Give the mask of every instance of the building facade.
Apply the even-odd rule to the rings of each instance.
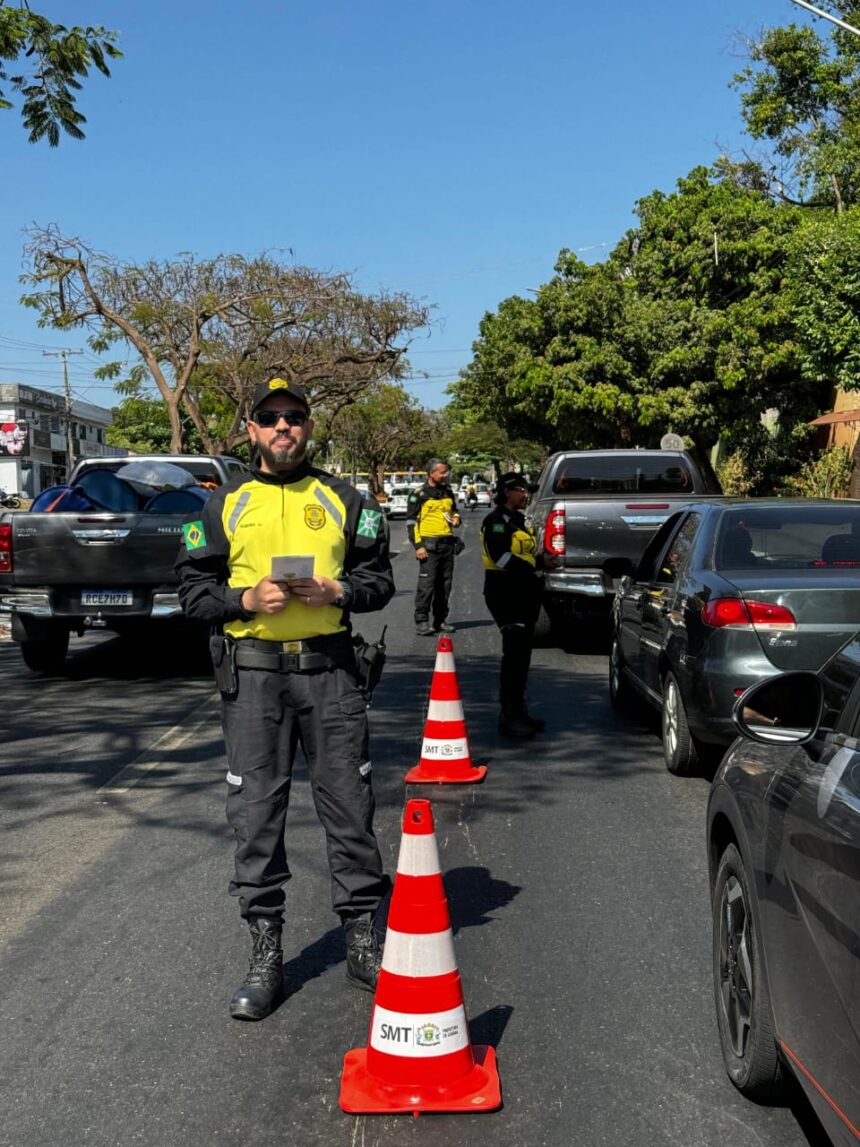
[[[106,431],[112,420],[111,410],[80,401],[73,401],[67,414],[64,396],[16,383],[0,383],[0,488],[32,499],[43,490],[66,482],[72,465],[81,457],[127,455],[128,451],[106,445]]]

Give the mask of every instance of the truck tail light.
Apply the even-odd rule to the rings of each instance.
[[[565,510],[563,501],[553,505],[545,522],[543,542],[545,552],[552,554],[564,554],[565,544]]]
[[[8,573],[12,572],[12,523],[0,524],[0,573]]]
[[[717,628],[727,627],[760,630],[795,630],[797,626],[793,613],[786,607],[758,601],[745,602],[738,598],[718,598],[707,601],[702,611],[702,619],[705,624]]]

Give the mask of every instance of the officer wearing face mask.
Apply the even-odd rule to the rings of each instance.
[[[365,699],[360,691],[349,616],[382,609],[395,593],[386,534],[379,505],[346,482],[312,466],[305,455],[313,426],[307,396],[299,385],[277,377],[259,386],[253,396],[247,429],[255,454],[251,470],[214,491],[197,517],[184,523],[184,544],[177,565],[183,609],[189,617],[210,623],[217,631],[211,643],[222,708],[227,760],[227,817],[236,837],[235,874],[230,886],[251,934],[251,963],[245,979],[229,1005],[233,1018],[259,1021],[273,1009],[282,994],[284,883],[290,878],[284,836],[294,756],[299,744],[306,758],[316,810],[326,834],[333,907],[346,931],[348,981],[357,988],[374,990],[382,955],[373,924],[375,912],[389,888],[372,825],[374,812]]]

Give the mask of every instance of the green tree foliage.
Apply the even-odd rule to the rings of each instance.
[[[786,492],[797,496],[827,498],[848,497],[852,474],[852,458],[847,446],[836,444],[804,464],[797,475],[786,481]]]
[[[847,211],[839,217],[820,215],[807,221],[793,239],[789,302],[797,330],[797,337],[803,348],[803,374],[814,384],[822,383],[848,390],[860,389],[860,206]]]
[[[561,251],[554,276],[532,299],[510,298],[482,320],[473,360],[453,388],[456,401],[477,419],[495,420],[509,435],[537,440],[547,448],[655,445],[666,431],[677,431],[703,446],[716,442],[727,425],[738,435],[756,431],[764,411],[775,407],[790,426],[817,414],[825,387],[803,383],[790,303],[783,288],[799,213],[715,171],[697,167],[668,195],[656,191],[636,205],[639,221],[604,263],[588,266],[569,251]]]
[[[16,5],[0,0],[0,83],[21,98],[21,116],[30,141],[34,143],[46,138],[51,147],[58,146],[62,131],[74,139],[84,139],[85,116],[76,108],[76,95],[92,66],[109,78],[108,60],[120,58],[122,54],[116,46],[117,34],[102,27],[65,27],[32,10],[24,0]],[[0,86],[0,109],[10,109],[14,105]]]
[[[32,229],[25,253],[30,268],[22,279],[30,288],[21,301],[39,312],[39,325],[62,330],[81,327],[89,332],[88,345],[99,354],[119,343],[136,354],[136,361],[124,379],[122,362],[109,362],[96,372],[98,377],[118,379],[120,393],[139,394],[153,384],[165,403],[171,427],[171,451],[181,451],[187,435],[185,416],[208,453],[229,453],[248,439],[242,423],[255,385],[277,373],[308,388],[315,404],[336,412],[374,388],[379,381],[398,377],[405,369],[405,347],[397,342],[428,321],[428,309],[403,293],[361,294],[346,275],[305,268],[266,254],[253,258],[231,253],[201,260],[191,254],[133,265],[96,251],[51,227]]]
[[[857,200],[860,193],[860,42],[852,35],[836,28],[824,39],[814,28],[792,25],[766,30],[760,39],[749,44],[749,65],[735,76],[734,84],[742,91],[742,114],[749,134],[756,140],[767,140],[774,150],[774,163],[760,166],[773,190],[787,201],[817,205],[829,205],[840,211]],[[858,4],[829,4],[831,12],[855,24],[860,11]]]
[[[112,412],[113,420],[107,431],[107,442],[111,445],[125,448],[135,453],[170,453],[171,435],[170,422],[166,406],[160,399],[135,396],[128,396]]]
[[[369,472],[374,492],[379,492],[382,474],[386,470],[406,468],[421,451],[431,432],[425,413],[401,385],[381,384],[375,391],[341,411],[329,421],[326,431],[337,451],[352,470]]]

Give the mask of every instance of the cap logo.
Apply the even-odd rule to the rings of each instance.
[[[289,390],[290,386],[289,382],[281,378],[274,378],[268,382],[268,388],[270,391]]]

